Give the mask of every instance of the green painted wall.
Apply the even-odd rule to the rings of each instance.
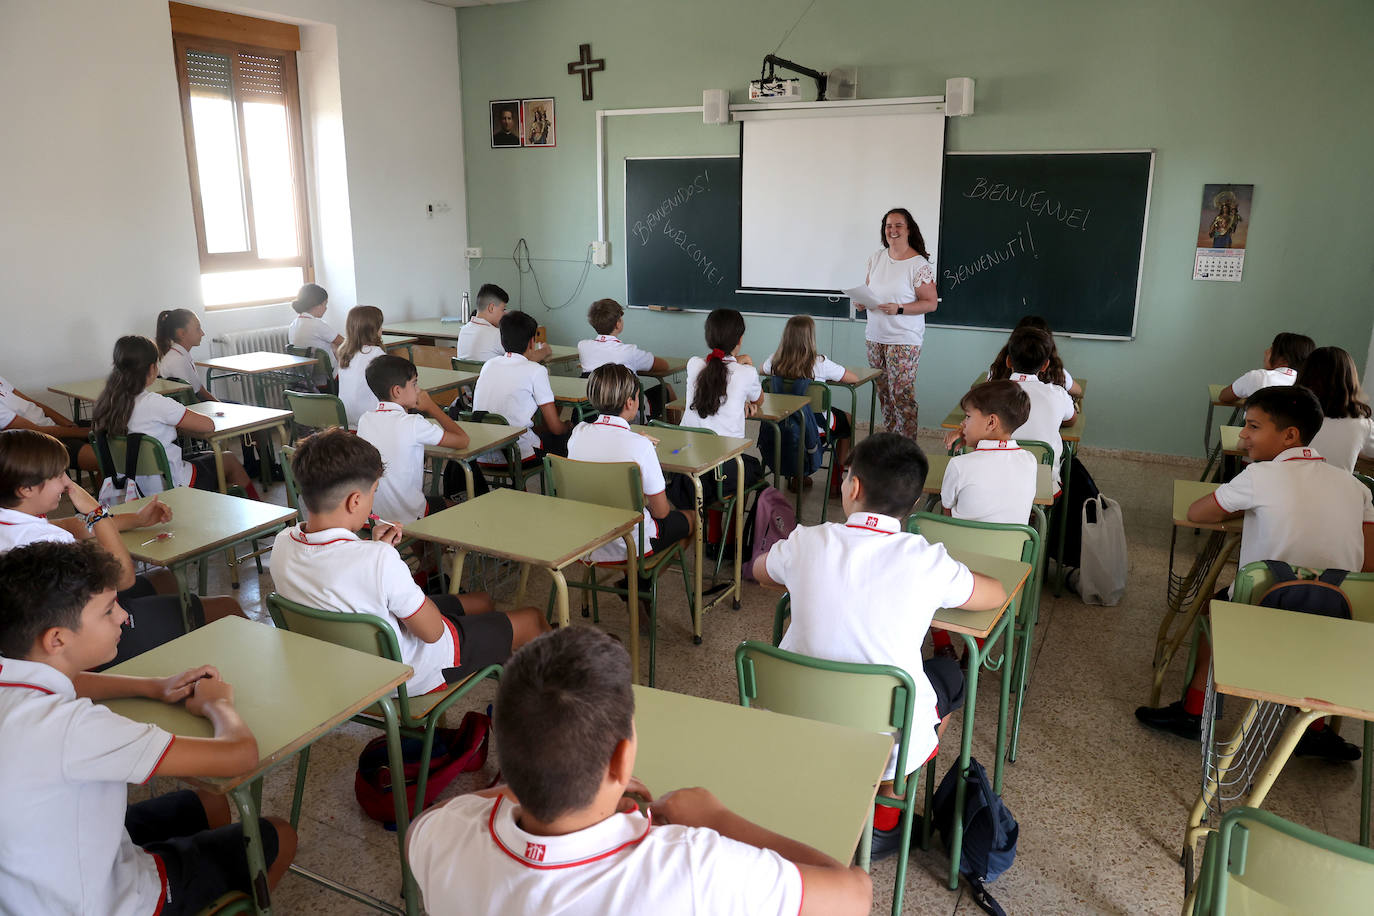
[[[1059,348],[1072,372],[1091,380],[1088,444],[1178,454],[1199,454],[1206,382],[1228,381],[1255,365],[1273,332],[1291,329],[1346,348],[1362,363],[1369,343],[1374,187],[1367,160],[1374,143],[1370,90],[1374,83],[1374,2],[1323,0],[1314,3],[1063,0],[1029,3],[1012,0],[818,0],[779,53],[817,69],[857,63],[861,97],[941,94],[946,76],[977,79],[976,114],[949,123],[950,150],[1157,149],[1136,340],[1128,342],[1062,340]],[[485,261],[473,263],[472,284],[499,282],[562,343],[588,334],[584,309],[599,296],[624,299],[623,158],[737,152],[739,127],[703,126],[699,114],[608,119],[607,141],[612,265],[591,271],[578,292],[585,246],[596,237],[595,109],[698,105],[704,88],[729,88],[734,102],[806,3],[802,0],[532,0],[458,11],[470,245],[484,247]],[[1238,284],[1193,282],[1190,270],[1204,182],[1254,182],[1256,191],[1244,280]],[[928,333],[917,383],[924,424],[935,426],[1003,342],[995,333],[934,329]],[[558,147],[551,150],[493,150],[488,147],[487,100],[551,95],[557,98]],[[686,356],[701,350],[701,314],[629,313],[625,337],[659,352]],[[863,363],[862,325],[833,321],[819,326],[822,348],[844,363]],[[595,78],[595,101],[585,102],[566,66],[584,41],[608,64]],[[777,343],[782,319],[750,318],[744,349],[762,359]],[[519,238],[527,240],[534,273],[520,274],[510,256]]]

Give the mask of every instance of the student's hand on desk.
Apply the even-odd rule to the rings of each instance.
[[[726,810],[720,801],[709,790],[699,787],[692,787],[673,791],[665,794],[654,803],[652,810],[654,824],[674,824],[699,827],[711,826],[719,815]]]
[[[181,702],[191,696],[195,691],[197,683],[203,679],[220,680],[220,674],[214,666],[205,665],[164,678],[154,679],[155,688],[152,698],[170,704]]]
[[[658,438],[651,435],[641,433],[642,436],[650,441],[650,443],[656,446],[660,444],[660,440]]]
[[[159,498],[155,495],[152,499],[145,503],[136,514],[137,522],[135,527],[146,527],[171,521],[173,514],[171,509],[165,504],[161,503]]]
[[[207,705],[217,701],[223,700],[232,705],[234,698],[234,691],[231,685],[219,678],[217,671],[214,677],[198,679],[192,682],[190,695],[186,700],[186,709],[193,714],[204,717]]]
[[[386,543],[396,546],[402,538],[402,527],[398,524],[383,522],[378,520],[372,529],[372,540]]]
[[[552,355],[551,347],[546,343],[536,343],[533,349],[532,356],[535,362],[543,363]]]

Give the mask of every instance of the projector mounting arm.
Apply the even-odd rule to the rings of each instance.
[[[817,101],[826,101],[827,74],[800,65],[772,54],[768,54],[764,57],[761,69],[761,80],[775,79],[775,65],[812,78],[816,81],[818,93]]]

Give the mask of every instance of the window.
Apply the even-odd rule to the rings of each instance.
[[[294,49],[263,47],[178,31],[178,11],[263,24],[295,33],[295,27],[171,4],[177,69],[205,304],[210,310],[291,300],[300,285],[313,279],[305,185],[299,98]]]

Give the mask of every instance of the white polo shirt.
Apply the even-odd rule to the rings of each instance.
[[[1249,464],[1238,476],[1217,488],[1213,496],[1220,507],[1227,512],[1245,511],[1239,561],[1241,568],[1251,562],[1273,559],[1317,569],[1332,567],[1359,572],[1364,562],[1363,524],[1374,524],[1374,507],[1369,490],[1349,473],[1328,464],[1311,446],[1286,449],[1272,460]]]
[[[385,470],[378,487],[374,503],[375,513],[389,520],[403,522],[417,520],[426,514],[426,501],[423,487],[425,446],[438,444],[443,437],[443,429],[423,415],[409,413],[397,403],[383,401],[374,403],[374,408],[363,414],[356,425],[357,435],[375,446],[381,454]]]
[[[933,266],[925,257],[917,254],[906,260],[893,260],[885,247],[870,257],[866,265],[867,286],[881,302],[911,304],[916,301],[916,288],[936,282]],[[866,311],[866,340],[886,344],[922,346],[925,327],[925,314],[887,315],[875,309]]]
[[[985,439],[978,442],[975,450],[950,458],[941,485],[941,503],[955,518],[997,523],[1027,524],[1035,497],[1037,477],[1037,461],[1032,453],[1023,449],[1014,441]]]
[[[491,412],[501,415],[511,426],[524,427],[528,430],[518,439],[522,460],[531,457],[540,443],[538,436],[533,431],[533,416],[542,405],[555,402],[546,366],[528,360],[523,354],[505,353],[500,358],[487,361],[481,370],[475,387],[473,404],[474,410]],[[489,452],[478,458],[481,462],[497,464],[506,463],[502,452]]]
[[[353,356],[347,366],[340,365],[338,370],[339,396],[344,405],[348,422],[355,428],[363,414],[375,408],[378,403],[377,397],[368,386],[365,375],[367,367],[376,359],[386,353],[381,347],[369,345],[363,347]]]
[[[1072,387],[1074,381],[1070,372],[1066,368],[1063,370],[1064,376],[1064,382],[1063,387],[1067,390]],[[991,379],[997,367],[994,365],[989,367],[988,373],[988,378]]]
[[[148,916],[158,911],[166,889],[160,861],[133,844],[125,828],[128,785],[147,782],[173,743],[173,735],[154,725],[137,723],[75,694],[72,682],[54,667],[39,663],[0,657],[0,910],[7,914],[99,914],[111,916]]]
[[[297,315],[289,327],[288,342],[295,347],[322,349],[329,356],[330,362],[329,366],[316,365],[314,372],[314,379],[317,385],[326,383],[332,376],[337,374],[336,355],[334,348],[334,341],[339,335],[337,330],[323,319],[307,313]]]
[[[568,457],[573,460],[602,463],[632,461],[639,465],[642,489],[646,496],[664,492],[666,488],[664,476],[653,444],[647,437],[631,430],[628,422],[621,417],[602,414],[595,422],[579,424],[573,431],[568,441]],[[624,542],[618,539],[594,550],[589,557],[595,562],[615,562],[624,560],[626,553]],[[645,504],[644,515],[645,557],[652,553],[650,539],[657,536],[658,526]],[[638,543],[639,525],[630,535]]]
[[[599,335],[592,339],[579,341],[578,348],[580,365],[583,372],[589,373],[600,366],[608,364],[618,364],[626,366],[635,372],[645,372],[652,368],[654,357],[652,353],[622,341],[614,335]]]
[[[846,370],[845,367],[831,360],[822,354],[817,354],[810,377],[816,381],[831,382],[837,382],[841,380]],[[772,375],[772,365],[775,354],[766,359],[759,372],[763,376]]]
[[[474,316],[460,329],[456,347],[456,354],[459,359],[484,361],[504,355],[505,351],[501,342],[499,328],[478,316]]]
[[[186,413],[186,407],[177,400],[144,389],[135,399],[127,428],[129,433],[139,433],[158,439],[162,444],[168,460],[174,485],[178,487],[191,485],[193,477],[193,467],[182,459],[182,451],[176,441],[178,434],[177,427]],[[146,496],[164,490],[160,475],[139,475],[137,479],[138,486]]]
[[[38,405],[20,396],[12,385],[0,376],[0,429],[8,428],[19,416],[38,426],[56,426],[55,421],[44,413]]]
[[[68,530],[50,523],[45,516],[34,516],[11,508],[0,508],[0,553],[33,543],[54,541],[59,542],[74,542],[76,539]]]
[[[1013,438],[1046,442],[1052,448],[1054,461],[1054,478],[1057,489],[1060,482],[1060,466],[1063,449],[1063,442],[1060,430],[1062,423],[1074,418],[1076,409],[1072,399],[1065,388],[1040,381],[1035,374],[1013,373],[1009,378],[1021,386],[1030,399],[1031,409],[1027,422],[1013,432]]]
[[[1237,397],[1242,399],[1247,398],[1262,388],[1273,386],[1290,386],[1296,383],[1297,371],[1287,366],[1275,369],[1256,369],[1247,372],[1233,382],[1231,386],[1233,392]]]
[[[936,747],[936,696],[924,674],[921,646],[937,609],[959,607],[971,598],[974,586],[972,571],[951,557],[943,545],[929,543],[921,536],[902,532],[899,520],[888,516],[860,511],[850,515],[846,522],[796,528],[786,540],[776,543],[766,556],[768,577],[785,586],[791,594],[791,624],[781,642],[781,649],[830,660],[895,665],[907,671],[915,685],[913,728],[907,760],[908,773],[918,768]],[[892,778],[896,768],[896,744],[883,778]]]
[[[1374,418],[1328,418],[1324,420],[1319,431],[1309,444],[1311,448],[1321,454],[1330,465],[1352,473],[1359,456],[1374,460]]]
[[[616,814],[588,828],[562,836],[542,836],[523,831],[515,819],[518,806],[508,800],[467,795],[455,799],[422,815],[410,828],[410,862],[430,916],[503,916],[514,911],[552,916],[597,916],[638,913],[660,916],[701,916],[705,914],[748,914],[752,916],[794,916],[801,908],[803,889],[800,869],[777,853],[729,839],[710,829],[672,825],[652,825],[644,813]]]
[[[724,358],[728,372],[727,390],[717,411],[708,417],[702,417],[690,406],[694,398],[697,378],[708,362],[703,357],[692,357],[687,364],[686,408],[682,420],[682,426],[707,428],[722,436],[744,438],[746,434],[746,403],[758,400],[763,392],[759,375],[754,366],[739,364],[732,355]]]
[[[203,375],[186,349],[177,343],[173,342],[166,354],[162,355],[159,365],[159,376],[165,379],[177,379],[189,383],[198,391],[205,387]]]
[[[428,692],[444,685],[443,668],[459,666],[459,648],[453,626],[445,619],[445,631],[439,640],[429,644],[410,632],[402,623],[421,609],[427,597],[413,579],[409,569],[394,547],[382,542],[360,539],[354,532],[340,528],[306,533],[302,523],[280,532],[275,539],[270,564],[275,590],[288,599],[311,607],[339,612],[373,614],[387,621],[396,633],[403,662],[415,670],[405,686],[412,695]]]

